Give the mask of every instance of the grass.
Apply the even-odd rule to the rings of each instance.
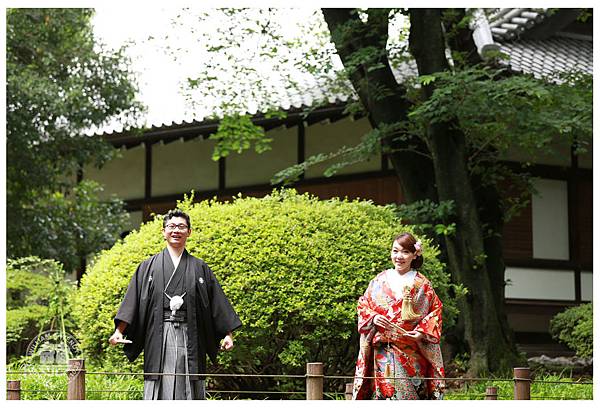
[[[531,385],[530,395],[532,400],[589,400],[593,399],[593,384],[581,384],[569,377],[553,374],[545,374],[534,379]],[[451,389],[446,391],[445,399],[452,400],[481,400],[485,398],[486,390],[487,387],[497,387],[498,400],[514,400],[514,383],[511,381],[497,381],[491,380],[489,381],[466,384],[462,387],[458,389]],[[591,380],[581,381],[582,382],[591,382]]]
[[[21,380],[21,399],[28,400],[66,400],[67,378],[65,374],[66,366],[51,366],[35,365],[20,362],[7,366],[8,371],[22,371],[33,372],[33,374],[7,374],[7,380]],[[143,377],[136,375],[100,375],[86,374],[86,399],[93,400],[128,400],[143,399]],[[593,400],[593,384],[580,384],[592,380],[578,381],[566,376],[553,374],[543,374],[537,376],[533,381],[531,387],[531,400]],[[485,398],[486,388],[492,386],[497,387],[498,400],[514,400],[514,383],[510,381],[503,381],[491,379],[488,381],[464,383],[456,388],[449,388],[445,395],[445,399],[452,400],[481,400]],[[212,393],[208,390],[208,399],[247,399],[244,394],[239,395],[231,394],[226,396],[216,392]],[[345,399],[343,394],[325,390],[324,399]],[[88,367],[87,372],[108,372],[116,370],[106,368]],[[290,395],[274,395],[272,399],[286,398]],[[268,399],[267,393],[264,399]],[[304,395],[299,398],[304,399]]]
[[[27,372],[29,374],[7,374],[7,380],[21,380],[21,400],[65,400],[67,396],[67,386],[66,365],[50,365],[30,364],[25,360],[8,366],[6,371]],[[93,400],[124,400],[143,399],[143,377],[131,375],[99,375],[87,374],[85,379],[86,393],[86,399]],[[86,367],[86,372],[115,371],[107,370],[97,367]]]

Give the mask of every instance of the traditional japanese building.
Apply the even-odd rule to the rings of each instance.
[[[241,155],[234,154],[216,161],[211,160],[214,144],[208,137],[218,129],[218,120],[199,120],[153,123],[142,133],[128,130],[115,130],[101,135],[121,151],[121,157],[110,162],[103,169],[84,168],[84,177],[104,183],[106,195],[115,194],[125,201],[131,216],[131,229],[136,228],[154,213],[163,213],[172,208],[184,194],[194,190],[196,199],[216,197],[226,199],[237,194],[261,196],[271,192],[270,179],[276,172],[303,161],[314,154],[332,152],[343,146],[355,144],[371,128],[367,119],[344,114],[344,109],[351,95],[327,95],[330,104],[311,109],[313,102],[324,98],[316,88],[313,94],[291,94],[281,100],[281,109],[287,112],[286,118],[267,118],[259,111],[251,117],[254,123],[263,127],[272,140],[272,150],[261,154],[249,151]],[[549,319],[563,308],[592,300],[592,149],[583,155],[573,155],[571,146],[558,144],[557,149],[563,154],[528,156],[515,149],[502,159],[508,163],[532,162],[531,173],[538,178],[534,184],[540,195],[533,195],[528,206],[507,224],[504,231],[504,251],[506,266],[506,302],[510,323],[523,349],[530,352],[564,352],[563,348],[552,341],[548,332]],[[540,77],[571,70],[593,73],[592,56],[593,43],[591,17],[585,22],[579,21],[580,9],[541,10],[527,9],[501,9],[490,17],[482,16],[474,36],[480,50],[499,50],[509,56],[500,62],[515,74],[524,73]],[[386,157],[380,156],[345,168],[332,178],[323,177],[323,167],[311,168],[294,187],[302,192],[310,192],[322,198],[342,197],[370,199],[379,204],[403,202],[402,189]],[[394,72],[398,76],[416,73],[416,67],[409,64]]]

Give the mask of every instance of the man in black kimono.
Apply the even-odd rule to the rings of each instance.
[[[205,262],[189,254],[184,245],[191,232],[190,217],[177,208],[164,216],[162,232],[168,246],[164,250],[141,263],[131,279],[124,298],[115,318],[115,332],[108,341],[112,346],[123,342],[125,354],[132,363],[144,350],[144,373],[195,374],[206,373],[206,355],[214,362],[222,339],[221,350],[230,350],[233,346],[232,331],[240,327],[241,322],[222,290],[213,273]],[[146,375],[144,383],[144,399],[205,399],[204,378],[192,375]]]

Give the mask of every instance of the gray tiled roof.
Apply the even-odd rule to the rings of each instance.
[[[504,8],[491,15],[489,24],[495,41],[499,41],[516,39],[520,34],[546,19],[546,9],[538,9],[524,8],[522,9]]]
[[[593,74],[593,43],[590,41],[559,37],[552,37],[544,40],[524,40],[500,43],[501,51],[510,57],[506,62],[512,71],[532,74],[537,78],[551,75],[557,71],[564,72],[575,71]]]

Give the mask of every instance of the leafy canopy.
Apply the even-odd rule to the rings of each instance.
[[[133,102],[136,89],[122,51],[107,51],[99,44],[95,42],[90,21],[93,9],[7,9],[7,219],[12,220],[7,226],[8,257],[34,255],[61,260],[69,271],[78,265],[74,255],[84,256],[112,243],[121,229],[119,225],[123,218],[122,204],[114,201],[110,204],[100,204],[97,195],[99,187],[88,184],[75,189],[77,169],[86,164],[100,165],[113,156],[115,150],[101,138],[85,136],[85,131],[94,125],[99,126],[110,118],[119,116],[126,121],[135,118],[141,107]]]
[[[426,137],[425,127],[429,124],[448,122],[456,119],[469,144],[469,167],[473,173],[491,181],[518,177],[498,164],[498,160],[512,148],[523,149],[527,152],[557,154],[557,145],[575,144],[577,153],[585,153],[592,136],[592,95],[591,76],[579,73],[556,73],[540,79],[527,75],[508,75],[505,69],[489,66],[469,65],[461,53],[453,52],[454,65],[450,71],[421,76],[409,75],[409,62],[413,60],[408,51],[409,25],[405,9],[355,9],[361,19],[349,21],[331,34],[319,9],[293,27],[284,26],[282,14],[291,10],[263,9],[217,9],[199,13],[188,10],[175,20],[184,26],[195,26],[210,19],[223,22],[215,33],[194,29],[209,63],[201,67],[183,89],[191,101],[217,100],[214,110],[223,120],[223,128],[237,131],[214,135],[218,141],[213,158],[224,157],[232,151],[241,152],[254,146],[258,152],[267,150],[270,142],[260,127],[252,124],[246,112],[265,112],[281,109],[280,102],[298,93],[314,95],[314,90],[306,87],[311,83],[319,88],[319,98],[314,99],[311,107],[305,107],[306,112],[329,103],[332,95],[348,96],[347,113],[364,115],[370,112],[356,99],[356,91],[349,79],[361,72],[371,72],[382,68],[381,58],[386,58],[391,67],[402,73],[401,84],[407,89],[406,97],[412,106],[408,120],[392,123],[381,123],[366,134],[358,144],[344,146],[337,151],[310,156],[302,163],[283,170],[273,177],[272,183],[293,182],[311,166],[325,162],[332,163],[323,174],[331,176],[345,166],[368,159],[382,152],[381,140],[388,138],[404,141]],[[357,47],[350,52],[342,66],[338,51],[332,41],[334,35],[343,39],[370,38],[373,46]],[[369,98],[376,101],[398,90],[365,84],[369,89]],[[423,101],[419,95],[420,87],[433,83],[436,89],[431,98]],[[468,27],[472,15],[468,12],[462,20],[450,26],[454,31]],[[452,19],[456,10],[446,9],[443,18]],[[379,26],[390,27],[384,32],[374,31]],[[383,153],[394,154],[394,149],[384,148]],[[225,69],[228,75],[216,75],[217,71]],[[270,76],[270,69],[278,70],[276,76]],[[505,57],[500,54],[493,57],[498,61]],[[387,25],[376,23],[380,20],[387,20]],[[282,83],[287,92],[280,92]]]

